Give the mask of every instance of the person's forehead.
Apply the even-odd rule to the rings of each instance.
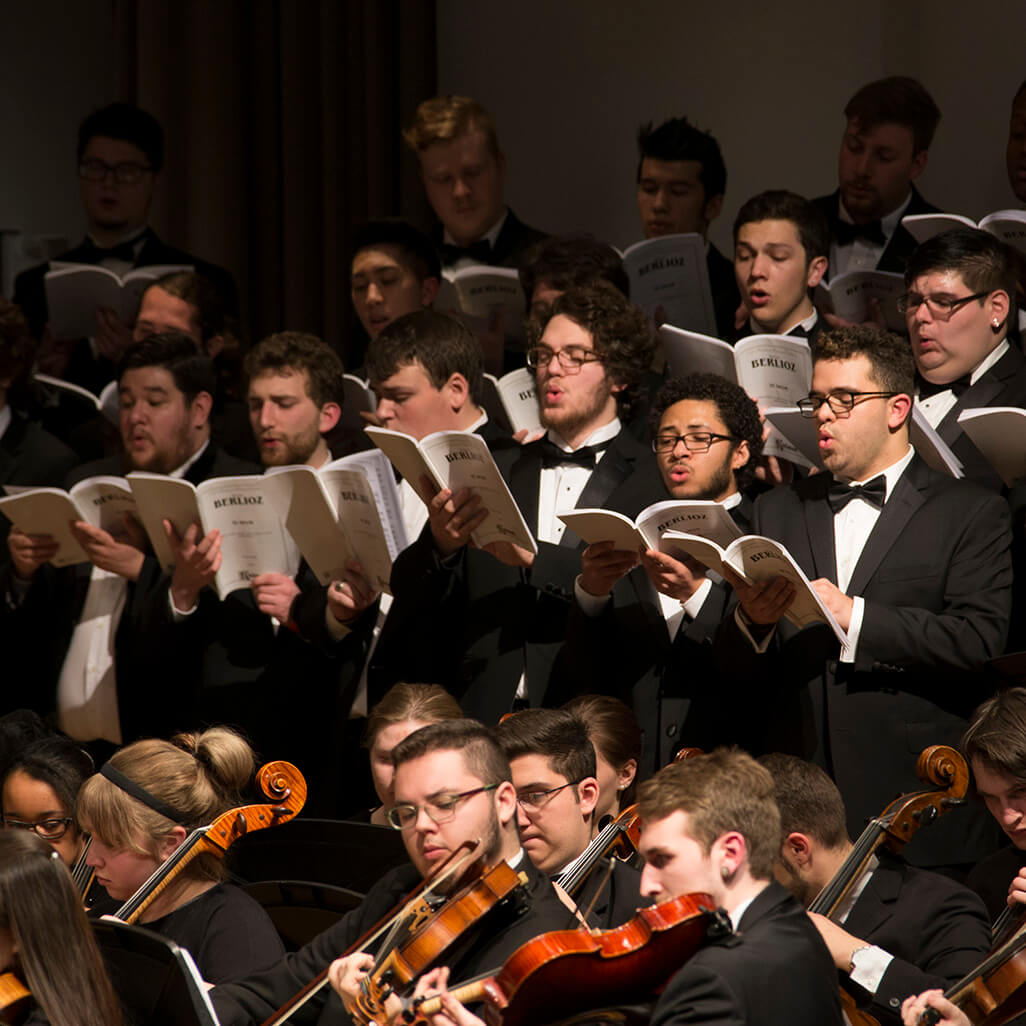
[[[750,245],[765,246],[779,245],[796,246],[801,245],[798,227],[792,220],[778,218],[747,222],[738,228],[737,237],[738,242],[744,242]]]
[[[565,776],[559,773],[553,768],[551,758],[541,753],[529,753],[510,759],[514,785],[518,788],[532,784],[545,782],[547,786],[556,786],[568,782]]]
[[[395,793],[398,801],[416,801],[431,795],[441,793],[457,793],[482,785],[481,781],[468,767],[461,751],[453,749],[443,749],[429,752],[401,763],[395,769]]]
[[[846,125],[846,133],[869,145],[887,146],[901,148],[907,147],[911,149],[914,144],[914,133],[910,126],[896,122],[889,121],[879,122],[864,127],[858,118],[849,118]]]
[[[665,851],[678,851],[683,849],[690,838],[688,813],[679,809],[661,818],[642,821],[640,845],[641,852],[658,848]]]
[[[813,366],[813,384],[818,383],[826,387],[845,388],[843,387],[859,388],[872,378],[872,365],[868,357],[863,354],[858,355],[840,360],[817,360]]]
[[[950,268],[937,268],[925,272],[914,279],[910,289],[923,294],[938,292],[959,292],[967,287],[961,274],[958,270]]]
[[[139,318],[149,314],[159,313],[165,316],[176,316],[191,323],[199,321],[199,311],[197,307],[183,299],[172,295],[159,286],[153,285],[146,289],[143,295],[140,307]]]
[[[420,361],[415,359],[411,362],[399,365],[393,374],[382,380],[371,380],[371,387],[379,389],[410,388],[419,390],[426,387],[434,388],[427,370]]]
[[[558,349],[573,345],[579,348],[590,349],[594,348],[592,335],[588,330],[564,314],[557,314],[549,320],[542,335],[541,342],[551,348]]]
[[[433,143],[419,153],[423,170],[430,175],[434,171],[446,170],[454,165],[466,163],[487,163],[495,159],[489,148],[485,131],[474,128],[449,140],[440,140]]]
[[[283,367],[264,370],[249,380],[249,395],[286,395],[304,397],[309,397],[309,375],[306,369]]]
[[[672,404],[663,412],[660,422],[660,427],[669,426],[684,426],[690,424],[702,424],[725,431],[724,423],[717,404],[713,400],[683,399]]]
[[[1019,781],[1013,776],[995,768],[987,766],[977,758],[972,758],[970,762],[977,790],[995,795],[1020,790],[1026,790],[1026,781]]]
[[[119,382],[119,391],[143,391],[149,389],[160,389],[172,395],[183,395],[176,385],[172,373],[166,368],[159,366],[147,366],[127,369],[122,375]]]
[[[363,248],[356,253],[353,258],[351,271],[353,275],[364,273],[372,273],[377,271],[397,269],[404,272],[413,271],[410,266],[401,247],[397,245],[383,243]]]
[[[146,156],[136,145],[126,140],[121,140],[106,136],[99,135],[91,137],[83,152],[83,157],[93,159],[101,159],[111,163],[130,162],[144,164],[148,163]]]
[[[677,160],[667,161],[645,156],[642,161],[640,175],[641,179],[649,179],[664,184],[680,183],[684,184],[699,185],[702,168],[701,162],[696,160]]]

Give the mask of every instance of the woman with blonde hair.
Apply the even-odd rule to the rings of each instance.
[[[80,824],[93,836],[86,862],[94,868],[97,880],[118,902],[128,900],[163,862],[175,852],[192,830],[209,824],[221,814],[240,804],[239,792],[251,781],[255,768],[255,755],[246,741],[228,728],[215,727],[198,734],[179,734],[170,741],[151,739],[139,741],[116,752],[80,789],[77,811]],[[223,983],[270,967],[280,961],[285,949],[264,910],[242,890],[223,882],[222,862],[210,853],[192,859],[142,912],[138,922],[189,950],[206,982]]]

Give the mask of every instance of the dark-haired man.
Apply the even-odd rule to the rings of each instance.
[[[147,225],[152,198],[163,167],[165,134],[154,116],[130,104],[114,103],[91,113],[80,124],[77,149],[78,175],[82,202],[87,222],[87,237],[82,244],[55,258],[61,262],[99,264],[120,275],[136,267],[155,265],[189,265],[212,281],[230,312],[238,309],[236,282],[227,271],[165,244]],[[97,308],[97,332],[93,339],[68,343],[47,338],[44,369],[98,393],[113,378],[116,365],[130,338],[130,330],[112,310]],[[34,338],[41,339],[48,319],[44,278],[49,266],[45,264],[26,270],[16,278],[14,300],[25,312]]]
[[[134,533],[132,542],[116,539],[104,530],[79,521],[74,533],[92,562],[58,569],[47,563],[57,549],[52,537],[12,531],[9,537],[10,561],[3,569],[3,614],[8,653],[14,667],[22,657],[23,672],[12,672],[10,680],[32,682],[28,695],[19,703],[13,694],[6,700],[55,713],[62,730],[80,740],[119,744],[146,734],[161,735],[192,724],[181,720],[189,703],[180,689],[173,704],[152,701],[155,671],[152,659],[153,638],[144,627],[146,601],[159,583],[160,567],[147,553],[141,529]],[[68,485],[88,477],[137,470],[185,478],[195,485],[210,477],[249,472],[254,468],[221,452],[210,440],[209,416],[214,386],[213,366],[191,339],[178,335],[160,335],[132,344],[123,357],[119,371],[120,427],[125,455],[83,465],[70,474]],[[197,531],[190,529],[183,544],[190,550],[198,541]]]
[[[767,747],[812,758],[831,772],[843,794],[853,834],[898,792],[917,787],[907,754],[935,743],[957,744],[970,706],[988,692],[982,664],[1002,651],[1008,627],[1011,591],[1010,537],[1007,505],[994,493],[930,470],[907,442],[914,364],[906,341],[865,326],[825,331],[813,346],[812,392],[798,405],[817,422],[821,454],[827,471],[760,496],[754,504],[752,531],[783,543],[848,637],[843,650],[825,623],[798,630],[781,618],[795,596],[794,586],[781,577],[752,586],[731,575],[741,605],[724,622],[716,639],[721,669],[749,689],[754,714],[765,722]],[[988,852],[992,844],[986,825],[961,808],[913,839],[907,850],[910,861],[930,865],[968,863]]]
[[[880,1023],[900,1023],[900,1005],[905,998],[928,987],[949,987],[982,962],[990,948],[989,921],[981,901],[970,890],[947,877],[912,867],[881,846],[830,917],[809,913],[833,956],[843,983],[860,1007]],[[773,776],[775,798],[781,814],[781,849],[775,865],[775,877],[807,907],[837,875],[853,848],[846,826],[844,804],[836,786],[821,768],[799,758],[775,753],[758,760]]]
[[[740,208],[734,223],[734,269],[743,304],[748,313],[748,324],[741,334],[785,334],[813,340],[824,327],[811,301],[810,292],[824,276],[827,265],[828,234],[824,218],[810,202],[795,194],[781,190],[771,190],[752,197]]]
[[[632,514],[654,499],[655,477],[645,473],[644,449],[621,426],[621,414],[636,400],[641,374],[650,359],[652,343],[644,316],[611,287],[602,283],[562,294],[554,303],[549,321],[532,327],[527,363],[535,369],[541,418],[548,431],[547,439],[495,454],[497,462],[540,548],[537,555],[508,545],[489,546],[489,553],[467,546],[471,535],[485,515],[472,492],[441,490],[429,506],[429,529],[395,561],[392,582],[397,604],[414,601],[433,630],[432,656],[440,661],[432,676],[459,697],[466,711],[493,723],[518,700],[533,706],[544,704],[554,656],[562,639],[578,563],[575,537],[565,534],[559,511],[602,505]]]
[[[395,804],[388,814],[393,825],[400,830],[411,864],[391,871],[375,884],[357,908],[268,972],[214,988],[212,998],[220,1022],[226,1026],[262,1023],[329,965],[332,988],[325,988],[304,1007],[302,1021],[327,1026],[351,1022],[344,1009],[373,959],[366,952],[339,958],[423,880],[435,878],[442,863],[466,841],[480,841],[485,863],[489,868],[505,861],[527,881],[470,927],[470,932],[439,957],[462,980],[500,966],[518,947],[539,934],[563,927],[567,914],[550,884],[525,856],[517,835],[516,796],[508,762],[485,727],[467,719],[428,725],[408,736],[393,751]],[[442,894],[452,893],[451,880],[438,888]]]
[[[516,790],[521,843],[536,867],[551,878],[558,878],[586,849],[598,832],[595,810],[599,795],[595,751],[584,722],[567,710],[525,709],[505,719],[495,729],[495,738],[509,761]],[[572,900],[594,928],[611,929],[632,919],[641,903],[639,872],[617,859],[610,874],[606,860],[600,860],[574,891]]]
[[[730,590],[720,579],[712,580],[700,564],[651,549],[640,553],[615,550],[611,541],[594,543],[582,552],[581,574],[575,585],[575,603],[559,665],[577,692],[608,691],[632,705],[643,729],[645,771],[653,771],[668,763],[680,746],[693,744],[707,749],[724,740],[748,741],[735,704],[714,683],[711,641],[726,611]],[[650,425],[652,445],[665,491],[661,500],[708,501],[721,503],[744,534],[750,525],[751,503],[741,490],[762,453],[762,429],[757,406],[738,386],[714,375],[695,374],[669,381],[655,398]]]
[[[905,261],[916,245],[915,240],[899,223],[904,216],[934,212],[939,209],[925,201],[913,184],[926,168],[928,153],[941,113],[927,90],[915,78],[892,76],[866,84],[853,95],[844,109],[846,125],[841,141],[838,164],[838,191],[812,201],[830,221],[829,278],[835,278],[847,272],[878,269],[882,271],[903,273]]]
[[[727,174],[719,144],[713,136],[696,128],[684,117],[670,119],[656,126],[651,122],[642,126],[638,133],[639,163],[637,173],[637,202],[645,239],[678,233],[696,233],[707,239],[710,223],[721,213],[725,193]],[[721,338],[732,339],[735,329],[734,320],[740,298],[731,263],[712,243],[707,242],[707,264],[718,332]]]
[[[598,281],[604,281],[616,288],[628,299],[630,294],[629,279],[623,267],[623,259],[613,247],[589,236],[564,236],[547,238],[535,245],[519,268],[520,281],[525,295],[529,314],[543,321],[550,315],[552,302],[561,294],[569,289],[593,284]]]

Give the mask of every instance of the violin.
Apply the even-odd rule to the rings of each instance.
[[[26,1011],[32,999],[31,992],[13,972],[2,972],[0,976],[0,1022],[13,1024],[19,1022]]]
[[[71,870],[72,878],[76,889],[81,898],[86,898],[94,880],[95,874],[94,868],[88,865],[86,860],[92,841],[91,836],[87,836],[81,852],[75,862]]]
[[[303,774],[292,764],[281,760],[266,764],[257,772],[256,781],[263,793],[272,800],[272,804],[253,804],[229,810],[208,825],[193,830],[182,843],[117,911],[115,916],[127,923],[134,923],[157,896],[163,892],[191,861],[203,854],[213,854],[220,860],[233,842],[248,833],[283,823],[294,817],[304,807],[307,791]]]
[[[717,911],[710,895],[697,892],[642,909],[627,923],[609,931],[576,930],[545,933],[519,947],[496,974],[451,989],[452,995],[463,1002],[484,1001],[483,1018],[493,1026],[534,1026],[539,1023],[561,1021],[591,1010],[648,1001],[707,940],[733,933],[728,915],[721,909]],[[408,1004],[403,1017],[409,1023],[421,1020],[440,1010],[440,999],[433,997]]]
[[[919,829],[930,824],[951,809],[964,804],[969,782],[969,771],[965,760],[957,750],[945,745],[935,745],[923,750],[917,762],[917,775],[924,783],[933,784],[935,789],[915,792],[901,796],[887,806],[879,816],[871,819],[835,875],[809,906],[809,911],[818,913],[834,921],[838,907],[849,892],[867,873],[869,863],[875,852],[884,847],[896,855]],[[851,995],[842,987],[840,992],[843,1009],[853,1026],[877,1026],[877,1019],[857,1007]]]

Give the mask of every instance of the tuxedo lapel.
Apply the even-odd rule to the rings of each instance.
[[[816,475],[811,483],[815,491],[806,496],[802,504],[808,541],[812,555],[814,572],[809,578],[822,577],[835,582],[837,578],[835,541],[834,536],[834,515],[826,500],[826,493],[831,479],[828,474]]]
[[[1016,350],[1010,349],[995,365],[987,371],[960,396],[953,407],[943,419],[937,429],[938,433],[944,442],[951,447],[964,431],[958,421],[959,415],[966,410],[989,407],[1004,389],[1006,380],[1014,375],[1023,363],[1023,358]]]
[[[916,457],[898,481],[893,494],[886,502],[868,538],[853,572],[848,590],[848,595],[861,595],[911,518],[924,501],[921,493],[928,470]]]
[[[510,489],[520,509],[530,533],[537,539],[538,530],[539,482],[541,467],[541,459],[538,447],[533,444],[522,449],[512,466],[510,472]]]
[[[590,476],[576,504],[576,508],[601,508],[621,483],[627,478],[634,468],[636,454],[625,451],[626,432],[622,431],[612,443]]]

